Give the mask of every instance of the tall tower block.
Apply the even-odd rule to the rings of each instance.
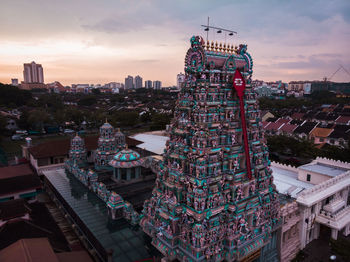
[[[144,231],[151,236],[153,245],[170,260],[177,259],[181,261],[240,261],[259,253],[260,249],[269,242],[273,228],[279,223],[279,204],[271,172],[267,148],[264,142],[264,136],[261,126],[261,119],[255,95],[251,88],[251,81],[253,62],[245,44],[237,48],[229,45],[205,42],[198,36],[192,36],[191,46],[186,55],[185,62],[185,80],[177,101],[175,111],[170,130],[170,139],[167,143],[163,160],[159,167],[156,183],[151,199],[145,202],[142,218],[140,223]],[[245,89],[238,92],[236,88],[244,85]]]

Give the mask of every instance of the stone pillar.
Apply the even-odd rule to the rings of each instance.
[[[332,239],[337,240],[338,232],[338,230],[337,229],[333,229],[332,227],[331,231],[331,235]]]
[[[346,236],[348,236],[350,233],[350,224],[347,224],[344,229],[343,235]]]
[[[130,181],[131,177],[130,171],[132,170],[129,168],[127,170],[127,181]]]
[[[306,234],[307,229],[306,216],[307,208],[305,207],[301,207],[301,215],[300,232],[301,233],[300,235],[301,249],[305,248],[306,244]]]
[[[140,167],[136,167],[135,170],[135,177],[137,180],[140,176]]]
[[[315,223],[314,230],[314,239],[318,239],[320,234],[320,224],[319,223]]]

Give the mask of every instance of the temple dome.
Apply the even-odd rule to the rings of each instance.
[[[117,168],[127,168],[139,166],[141,165],[143,161],[142,160],[139,153],[136,152],[130,149],[124,149],[117,153],[110,162],[110,165]]]
[[[104,129],[113,129],[113,126],[107,122],[106,122],[99,128]]]
[[[76,142],[82,142],[83,140],[77,133],[73,139],[72,138],[72,142],[78,143]]]
[[[124,149],[117,153],[113,158],[113,159],[118,161],[121,162],[127,162],[136,160],[140,159],[140,154],[130,149]]]

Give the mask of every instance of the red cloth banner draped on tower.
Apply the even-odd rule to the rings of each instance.
[[[237,69],[233,78],[233,85],[237,93],[239,100],[240,107],[240,111],[242,127],[244,143],[246,161],[247,171],[247,173],[249,180],[252,178],[249,149],[248,142],[248,138],[246,122],[245,116],[244,101],[243,99],[244,93],[246,86],[245,81],[242,75],[238,69]]]

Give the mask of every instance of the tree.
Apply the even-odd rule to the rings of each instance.
[[[43,129],[43,125],[49,123],[50,121],[50,115],[43,109],[35,109],[30,112],[28,117],[28,121],[33,129],[41,131]]]
[[[31,100],[32,100],[32,93],[27,90],[22,90],[17,87],[14,87],[10,85],[5,85],[0,83],[0,105],[11,106],[12,108],[18,106],[22,106],[24,105]]]
[[[92,94],[96,95],[100,95],[101,93],[101,91],[99,89],[95,88],[93,89],[92,90]]]
[[[78,101],[78,105],[83,106],[91,106],[97,103],[97,100],[95,96],[93,95],[87,95],[83,97]]]
[[[137,124],[139,120],[139,116],[137,112],[117,112],[112,116],[112,120],[115,126],[130,127],[131,127]]]
[[[171,124],[170,123],[171,116],[167,114],[159,114],[156,113],[152,114],[152,119],[151,130],[161,130],[165,129],[167,124]]]

